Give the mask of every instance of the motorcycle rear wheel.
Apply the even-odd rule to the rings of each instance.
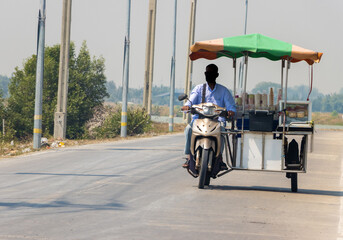
[[[208,169],[209,155],[210,157],[209,150],[207,149],[202,149],[201,160],[201,167],[199,177],[199,182],[198,187],[199,189],[203,189],[204,187],[204,185],[209,185],[210,183],[210,172],[209,174]]]

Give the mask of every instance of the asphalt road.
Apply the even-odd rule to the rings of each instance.
[[[299,193],[290,192],[290,181],[281,173],[234,171],[218,179],[213,180],[210,188],[202,190],[197,189],[197,182],[181,168],[184,139],[183,134],[166,136],[52,150],[9,159],[0,159],[0,239],[51,239],[55,240],[80,239],[138,239],[212,239],[259,239],[263,240],[274,239],[305,239],[318,240],[343,239],[342,200],[342,187],[343,131],[320,131],[316,133],[314,152],[308,156],[308,173],[299,175]]]

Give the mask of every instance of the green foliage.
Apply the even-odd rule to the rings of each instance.
[[[14,134],[15,136],[15,131],[14,129],[10,127],[9,123],[7,122],[8,116],[5,106],[5,100],[2,96],[2,92],[0,90],[0,140],[3,141],[7,142],[13,139]],[[3,126],[5,127],[5,135],[3,135],[3,131],[4,132]],[[5,124],[3,125],[3,120],[5,120]]]
[[[0,139],[0,140],[4,142],[11,142],[9,141],[13,140],[13,136],[15,135],[15,130],[11,128],[10,128],[5,125],[5,135],[3,135],[3,130],[1,126]],[[5,123],[6,125],[6,122]],[[2,123],[1,124],[2,126]]]
[[[103,57],[91,60],[91,58],[85,42],[84,42],[81,48],[78,56],[75,60],[75,63],[70,72],[68,99],[68,106],[67,110],[68,114],[67,119],[67,138],[81,138],[85,131],[84,125],[93,115],[93,111],[96,106],[102,105],[104,98],[109,96],[106,90],[106,78],[104,74],[105,66]]]
[[[121,94],[117,89],[116,84],[112,81],[107,81],[106,84],[106,88],[109,95],[105,100],[108,102],[115,102],[113,103],[120,101],[120,96],[117,95]]]
[[[4,101],[2,92],[0,90],[0,117],[1,119],[4,115]]]
[[[331,114],[332,117],[338,117],[338,113],[335,109]]]
[[[152,123],[148,114],[143,108],[135,106],[136,107],[129,107],[127,114],[127,134],[132,135],[141,134],[150,130]],[[113,138],[120,135],[121,127],[121,107],[119,105],[114,108],[109,116],[105,120],[101,126],[94,129],[96,138]]]
[[[4,104],[4,100],[2,96],[2,92],[0,90],[0,134],[2,134],[3,128],[2,119],[5,119],[5,113]]]
[[[8,96],[8,86],[10,79],[6,76],[0,75],[0,92],[2,92],[2,96],[5,98],[9,97]]]
[[[108,96],[106,91],[104,71],[104,59],[91,58],[85,42],[83,43],[78,56],[76,56],[74,44],[71,44],[70,51],[69,71],[68,94],[67,121],[67,138],[78,138],[82,136],[85,130],[84,125],[92,115],[94,107],[102,104],[104,97]],[[16,68],[9,85],[10,96],[8,100],[8,119],[12,128],[16,130],[16,137],[20,138],[32,135],[35,98],[36,60],[36,56],[32,55],[24,64],[23,69]],[[43,89],[43,116],[42,123],[43,135],[48,136],[53,135],[54,121],[54,113],[56,110],[58,85],[59,63],[60,45],[45,48],[44,76]]]
[[[96,139],[97,138],[113,138],[119,135],[120,134],[121,124],[121,110],[119,106],[117,106],[112,112],[105,120],[101,126],[94,129]]]
[[[330,94],[332,95],[327,95],[318,98],[313,101],[313,111],[324,112],[331,112],[335,111],[339,113],[343,113],[343,94]]]
[[[312,111],[315,112],[321,112],[322,110],[321,111],[322,107],[322,101],[323,97],[319,97],[315,99],[312,102]]]
[[[33,130],[33,120],[35,92],[35,72],[36,58],[37,57],[33,56],[26,61],[23,71],[16,68],[11,80],[9,87],[10,96],[8,100],[8,106],[7,111],[9,116],[8,121],[10,127],[16,130],[16,137],[24,137],[29,135],[29,131],[31,134]]]
[[[150,117],[147,113],[143,108],[135,107],[130,107],[128,111],[128,127],[127,129],[128,135],[132,135],[141,134],[150,130],[151,126],[151,121]]]

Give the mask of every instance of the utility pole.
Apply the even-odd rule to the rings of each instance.
[[[36,81],[35,104],[34,120],[33,139],[33,148],[38,150],[41,146],[42,124],[42,102],[43,86],[44,64],[45,42],[45,23],[46,13],[45,9],[46,5],[46,0],[41,0],[40,5],[38,25],[38,40],[37,58],[36,77]]]
[[[121,137],[126,137],[127,135],[127,96],[128,92],[129,74],[129,59],[130,39],[130,16],[131,4],[131,0],[128,0],[127,26],[127,30],[125,38],[124,53],[124,63],[123,61],[124,66],[123,71],[122,92],[122,104],[121,123]]]
[[[244,60],[243,57],[240,63],[239,74],[239,82],[238,86],[239,84],[239,89],[242,89],[243,85],[243,81],[244,65]],[[244,34],[245,36],[247,33],[247,24],[248,8],[248,0],[245,0],[246,10],[245,17]]]
[[[71,19],[71,10],[72,0],[63,0],[62,26],[61,39],[60,53],[59,72],[58,87],[57,106],[57,110],[54,117],[54,138],[62,140],[66,138],[67,114],[67,100],[68,90],[69,68],[69,55],[70,41]]]
[[[145,70],[145,74],[143,92],[143,106],[147,111],[149,115],[151,114],[152,94],[153,73],[154,61],[154,54],[155,36],[156,14],[156,12],[157,0],[149,0],[149,6],[148,23],[147,36],[146,49]]]
[[[196,10],[197,0],[191,0],[191,9],[190,20],[189,31],[188,50],[187,58],[186,77],[185,88],[185,92],[189,97],[190,93],[192,84],[192,74],[193,64],[189,58],[190,52],[190,48],[194,43],[195,26],[196,14]],[[189,124],[190,120],[190,114],[184,114],[184,120],[186,120]]]
[[[174,27],[173,46],[173,53],[171,61],[171,69],[170,88],[170,107],[169,126],[169,131],[172,132],[173,132],[174,117],[174,102],[175,82],[175,60],[176,40],[176,35],[177,15],[177,0],[175,0],[174,9]]]

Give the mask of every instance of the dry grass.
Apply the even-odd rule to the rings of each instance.
[[[4,142],[0,142],[0,158],[6,156],[15,156],[20,155],[27,152],[32,152],[32,142],[30,142],[26,140],[26,141],[19,142],[15,142],[13,141],[12,143]]]
[[[169,133],[169,124],[167,123],[161,123],[153,122],[152,127],[153,130],[150,132],[160,134]],[[174,123],[174,127],[173,128],[174,132],[183,132],[186,126],[187,125],[183,123],[181,124]]]
[[[343,126],[343,114],[339,114],[336,116],[332,116],[332,113],[323,113],[315,112],[317,113],[312,113],[312,120],[313,120],[315,124],[326,125],[338,125]]]

